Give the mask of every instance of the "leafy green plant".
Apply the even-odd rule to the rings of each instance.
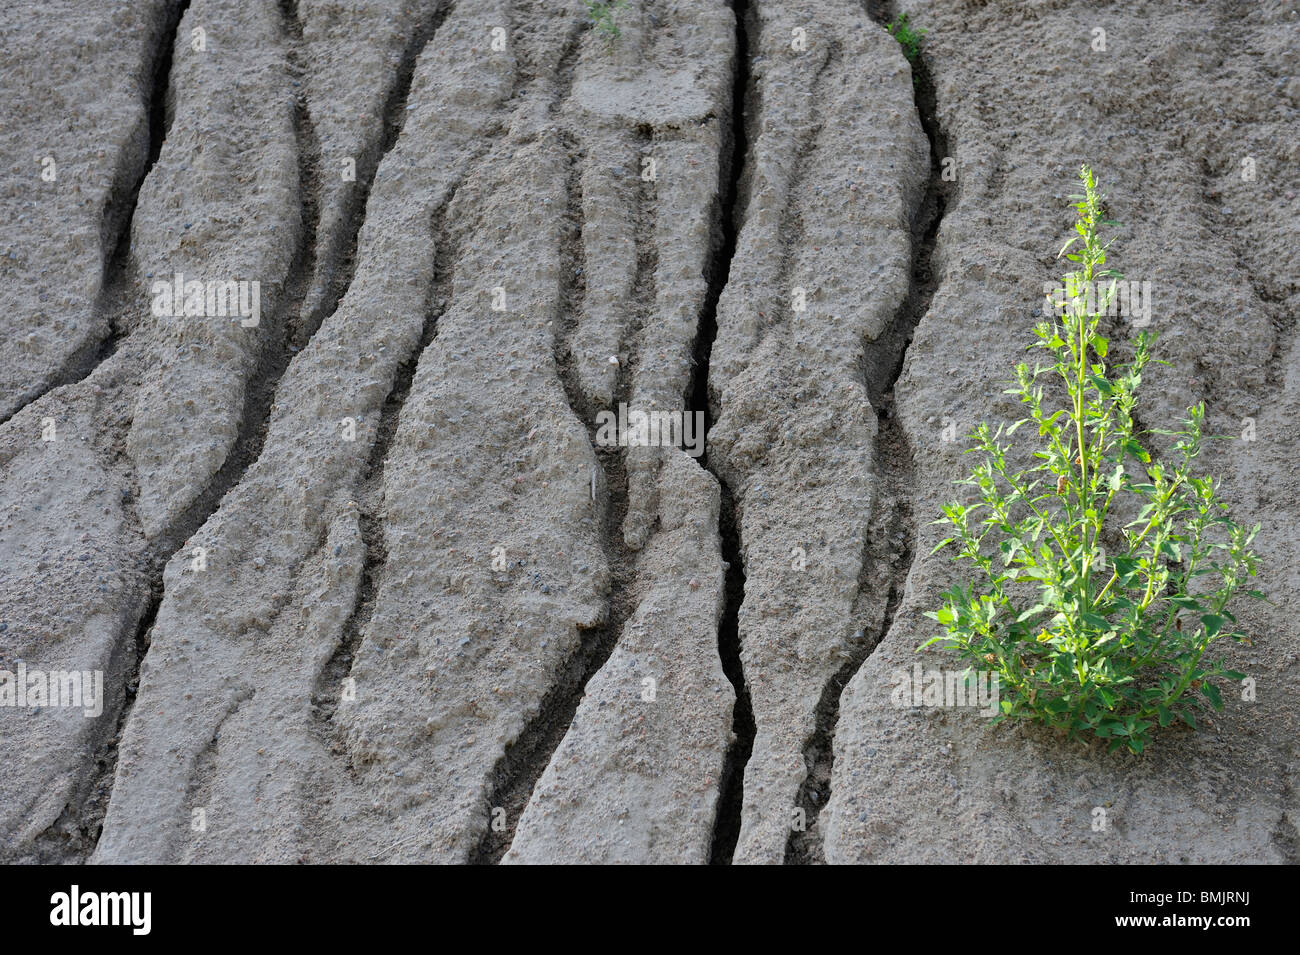
[[[621,36],[621,31],[616,19],[616,14],[627,9],[626,0],[612,0],[612,2],[600,2],[600,0],[587,0],[588,16],[595,28],[604,33],[610,44]]]
[[[1091,734],[1140,754],[1154,729],[1180,719],[1195,728],[1197,710],[1223,708],[1218,680],[1241,681],[1245,676],[1205,657],[1210,644],[1227,636],[1246,642],[1228,605],[1240,592],[1263,600],[1261,592],[1241,589],[1257,571],[1250,544],[1257,532],[1230,521],[1212,478],[1195,476],[1191,469],[1203,442],[1204,405],[1191,407],[1180,431],[1141,431],[1134,419],[1137,392],[1153,339],[1144,331],[1137,337],[1131,362],[1108,371],[1108,342],[1099,329],[1120,275],[1105,267],[1107,247],[1097,234],[1104,221],[1092,171],[1085,166],[1080,171],[1084,192],[1075,199],[1076,233],[1060,252],[1077,267],[1064,275],[1061,301],[1048,296],[1050,321],[1038,323],[1033,348],[1046,354],[1043,363],[1018,363],[1011,393],[1027,407],[1028,416],[1008,426],[979,425],[970,452],[983,456],[964,483],[975,488],[967,503],[948,503],[938,524],[952,524],[953,535],[935,548],[956,547],[955,560],[971,563],[983,578],[979,586],[954,587],[932,617],[948,631],[927,641],[954,651],[972,668],[998,674],[1001,712],[994,719],[1030,719],[1061,730],[1071,738]],[[1026,424],[1038,426],[1031,465],[1017,470],[1008,460],[1013,433]],[[1167,460],[1153,458],[1146,439],[1160,435]],[[1103,292],[1088,294],[1109,279]]]
[[[919,57],[921,41],[927,32],[926,29],[913,30],[909,23],[909,14],[904,12],[897,15],[887,27],[888,32],[898,40],[909,63],[915,65]]]

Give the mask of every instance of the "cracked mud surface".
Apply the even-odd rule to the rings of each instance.
[[[1099,0],[739,0],[631,0],[608,40],[574,0],[124,0],[118,4],[20,3],[0,26],[3,243],[0,247],[0,670],[101,672],[102,713],[50,705],[0,706],[0,862],[1295,862],[1300,841],[1297,602],[1300,243],[1300,5],[1294,0],[1106,3]],[[1241,613],[1254,644],[1227,653],[1259,685],[1256,702],[1232,701],[1203,733],[1170,730],[1139,758],[950,710],[894,707],[895,671],[946,662],[914,649],[932,633],[922,615],[956,579],[931,521],[967,462],[948,433],[1017,415],[1002,393],[1070,223],[1064,198],[1082,161],[1094,166],[1120,223],[1116,264],[1153,287],[1160,367],[1144,382],[1145,414],[1165,422],[1203,399],[1212,433],[1257,435],[1206,452],[1242,523],[1259,523],[1264,603]],[[598,416],[621,407],[699,418],[704,447],[610,447]],[[258,282],[257,321],[155,307],[158,281]],[[914,65],[883,26],[903,8],[928,33]]]

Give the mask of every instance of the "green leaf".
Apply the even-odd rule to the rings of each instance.
[[[1134,439],[1128,438],[1123,441],[1123,448],[1125,453],[1143,463],[1150,463],[1150,456],[1146,450]],[[1149,484],[1145,487],[1151,487]]]
[[[1049,430],[1053,427],[1056,421],[1061,415],[1065,413],[1065,409],[1060,409],[1040,423],[1039,434],[1041,436],[1047,434]]]
[[[1114,388],[1111,382],[1101,375],[1093,374],[1088,376],[1088,380],[1104,397],[1111,397],[1114,393]]]
[[[1034,617],[1049,609],[1048,605],[1042,603],[1038,603],[1023,612],[1016,617],[1016,622],[1021,623]]]
[[[1095,630],[1104,631],[1109,628],[1110,624],[1105,618],[1095,613],[1090,612],[1086,612],[1081,615],[1083,623]]]

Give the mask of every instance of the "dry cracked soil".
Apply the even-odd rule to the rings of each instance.
[[[629,0],[604,30],[579,0],[16,0],[0,14],[0,678],[0,861],[367,863],[1295,862],[1299,860],[1300,348],[1300,3],[1295,0],[737,0]],[[1003,389],[1054,275],[1079,164],[1094,166],[1121,228],[1113,255],[1126,276],[1149,281],[1161,359],[1143,387],[1149,421],[1168,421],[1204,400],[1212,432],[1250,437],[1212,446],[1204,457],[1243,522],[1258,523],[1265,603],[1241,611],[1253,642],[1226,651],[1259,688],[1196,732],[1170,728],[1140,757],[956,709],[895,706],[894,675],[945,657],[915,650],[934,631],[923,615],[959,577],[932,522],[969,460],[953,435],[1018,413]],[[701,428],[655,446],[620,446],[600,425],[621,406]],[[27,693],[29,679],[58,672],[84,674],[86,707]],[[926,34],[914,62],[885,27],[903,9]],[[1114,348],[1133,339],[1121,314]]]

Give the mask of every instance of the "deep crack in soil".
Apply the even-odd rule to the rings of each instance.
[[[356,494],[359,504],[359,525],[365,554],[360,588],[353,611],[343,626],[342,639],[317,677],[311,699],[313,715],[318,729],[324,733],[326,746],[338,756],[344,752],[332,734],[332,722],[367,625],[372,617],[388,555],[380,521],[383,510],[383,479],[386,462],[400,423],[401,412],[411,391],[421,358],[437,336],[439,320],[451,302],[455,262],[458,257],[458,245],[447,226],[447,214],[458,191],[453,189],[433,215],[430,228],[435,239],[433,270],[420,339],[408,357],[398,368],[393,384],[380,411],[375,440],[371,448],[365,471],[357,483]]]
[[[834,742],[843,690],[891,629],[914,557],[916,535],[911,496],[914,485],[912,448],[896,417],[894,387],[900,376],[916,327],[929,309],[938,281],[931,263],[941,221],[952,195],[942,176],[942,160],[948,154],[946,137],[937,120],[934,87],[923,55],[912,63],[917,114],[930,145],[930,174],[925,193],[912,219],[912,252],[908,294],[885,333],[865,348],[863,367],[864,382],[878,422],[875,452],[876,487],[859,579],[859,597],[854,606],[855,619],[867,619],[847,647],[845,663],[826,686],[816,709],[816,729],[804,751],[808,773],[796,803],[803,812],[803,828],[792,829],[785,856],[785,864],[821,864],[825,862],[819,818],[830,796],[834,762]],[[872,18],[884,27],[894,15],[891,3],[868,2],[864,5]]]
[[[330,234],[322,237],[311,277],[312,285],[294,333],[294,345],[300,350],[338,307],[355,278],[357,245],[377,171],[384,158],[396,144],[405,125],[409,96],[418,60],[428,44],[437,34],[455,6],[455,0],[443,0],[420,24],[405,46],[382,110],[382,137],[370,142],[355,160],[355,187],[347,192],[338,222]],[[298,25],[296,0],[281,0],[292,13],[290,22]],[[298,27],[297,38],[301,44],[301,31]]]
[[[303,218],[300,238],[282,289],[263,325],[273,342],[265,348],[248,383],[238,436],[220,469],[185,511],[154,539],[145,555],[152,598],[131,640],[137,652],[125,671],[128,693],[112,737],[104,775],[110,782],[115,778],[118,742],[130,716],[141,667],[149,646],[149,636],[163,596],[162,574],[166,564],[218,509],[226,494],[239,483],[246,471],[260,455],[278,385],[296,350],[291,345],[291,319],[301,308],[314,263],[316,230],[319,214],[319,151],[301,85],[294,104],[294,127]],[[296,18],[296,5],[286,2],[281,7],[290,65],[299,74],[298,52],[301,30]],[[150,128],[160,130],[156,145],[151,147],[150,169],[160,154],[166,135],[165,124],[153,122],[165,99],[156,96]],[[123,290],[138,281],[133,263],[121,270]],[[94,843],[98,841],[111,792],[99,808]],[[171,80],[159,76],[154,90],[166,90]],[[172,37],[188,4],[183,1]],[[129,239],[129,222],[122,234]],[[164,64],[170,67],[170,51]]]
[[[576,142],[565,137],[570,163],[566,185],[566,235],[561,254],[561,290],[554,328],[555,363],[570,409],[586,429],[608,492],[600,541],[611,573],[607,617],[602,625],[580,631],[580,645],[564,665],[530,721],[494,767],[492,793],[488,803],[489,813],[498,808],[505,809],[505,825],[497,829],[490,821],[469,861],[473,864],[499,864],[512,843],[519,820],[537,784],[572,723],[590,681],[608,660],[634,604],[635,554],[625,545],[622,528],[628,509],[628,483],[624,448],[602,446],[596,442],[596,409],[585,395],[573,366],[569,330],[583,310],[586,293],[586,267],[582,233],[583,225],[581,175],[586,158]],[[626,401],[631,387],[630,362],[620,366],[614,402]],[[576,41],[567,46],[562,61],[572,64],[578,50]],[[639,200],[641,217],[654,216],[647,203]]]
[[[752,753],[756,729],[751,700],[744,674],[739,633],[739,610],[744,598],[745,580],[741,534],[733,496],[725,481],[719,480],[721,499],[719,526],[723,561],[726,567],[723,611],[718,630],[718,646],[722,667],[736,694],[732,723],[733,739],[727,748],[710,851],[710,864],[731,864],[740,833],[745,767]],[[747,0],[734,0],[733,7],[736,37],[729,147],[722,150],[721,182],[727,183],[719,211],[717,241],[709,272],[709,286],[697,334],[694,375],[689,403],[691,413],[703,413],[707,436],[713,423],[708,390],[711,356],[718,329],[717,310],[721,295],[729,279],[745,205],[742,182],[749,145],[747,106],[753,94],[750,66],[749,32],[752,24]],[[709,467],[707,437],[703,456],[697,459],[702,466]]]
[[[132,283],[134,264],[131,259],[130,236],[140,190],[159,158],[169,127],[166,105],[177,31],[191,0],[181,0],[169,7],[152,60],[152,82],[148,97],[146,121],[149,135],[149,149],[144,163],[134,170],[125,155],[119,157],[103,212],[100,235],[103,263],[100,288],[92,307],[95,315],[103,316],[109,330],[104,338],[88,342],[67,359],[63,366],[47,384],[28,396],[11,414],[0,419],[1,426],[28,406],[57,388],[83,381],[113,355],[127,332],[122,322],[122,303]]]

